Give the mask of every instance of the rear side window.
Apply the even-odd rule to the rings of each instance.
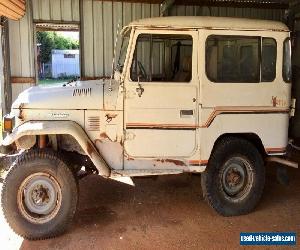
[[[288,38],[284,41],[283,52],[283,77],[284,81],[288,83],[291,82],[292,73],[291,70],[291,48],[290,39]]]
[[[261,81],[264,82],[270,82],[274,80],[276,76],[276,63],[277,47],[275,39],[271,38],[262,38],[262,49],[261,68]]]
[[[207,38],[206,45],[206,72],[207,76],[211,81],[224,83],[228,82],[247,83],[270,82],[274,80],[276,76],[276,65],[277,47],[275,39],[271,38],[252,37],[244,36],[224,36],[212,35]]]
[[[206,42],[206,72],[209,79],[214,82],[259,82],[260,76],[260,66],[259,62],[260,54],[260,37],[227,36],[220,36],[212,35],[214,36],[209,36]]]

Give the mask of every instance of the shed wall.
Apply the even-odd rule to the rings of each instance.
[[[156,17],[160,15],[160,6],[157,4],[131,3],[114,2],[85,0],[83,3],[83,17],[81,28],[82,26],[83,38],[83,50],[82,48],[83,56],[82,67],[84,76],[89,77],[110,76],[112,67],[112,62],[115,39],[117,34],[118,26],[121,28],[134,20],[149,17]]]
[[[82,69],[83,76],[89,77],[110,76],[112,66],[113,50],[119,22],[121,27],[136,19],[160,16],[160,4],[131,3],[83,0],[83,17],[81,27],[81,32],[83,32],[82,53],[83,51]],[[249,18],[266,19],[283,21],[284,14],[284,10],[276,9],[272,10],[268,9],[240,8],[226,7],[211,7],[189,6],[180,6],[174,5],[169,12],[170,16],[207,16],[242,17]]]
[[[26,1],[26,12],[25,16],[18,21],[9,20],[9,42],[10,64],[10,68],[12,83],[12,101],[14,101],[20,92],[31,86],[35,79],[35,73],[34,50],[34,36],[32,18],[32,10],[30,7],[30,1]],[[28,79],[28,82],[18,82],[12,79],[19,79],[20,77]]]
[[[33,20],[36,22],[41,21],[46,22],[44,21],[66,22],[79,22],[80,18],[79,9],[79,0],[32,0],[32,2]]]

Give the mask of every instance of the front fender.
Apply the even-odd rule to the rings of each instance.
[[[13,129],[12,133],[8,134],[2,142],[2,145],[7,146],[13,143],[17,140],[23,136],[28,135],[44,135],[67,134],[73,136],[77,141],[84,151],[90,158],[98,170],[100,175],[106,177],[110,177],[110,169],[91,141],[80,125],[72,121],[28,121]]]

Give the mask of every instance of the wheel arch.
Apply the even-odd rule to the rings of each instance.
[[[13,129],[12,133],[8,134],[2,142],[2,146],[8,146],[20,139],[20,138],[44,135],[50,136],[57,135],[67,135],[72,136],[81,147],[87,156],[88,155],[91,160],[98,170],[100,175],[107,177],[111,176],[110,175],[110,169],[90,139],[80,125],[72,121],[28,121]]]
[[[256,147],[263,158],[267,157],[267,153],[260,137],[255,133],[224,133],[218,137],[213,146],[211,154],[213,153],[216,147],[220,141],[225,139],[228,138],[238,138],[246,140],[250,142]]]

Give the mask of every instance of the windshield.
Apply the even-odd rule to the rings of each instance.
[[[120,49],[118,49],[116,65],[115,64],[115,69],[122,73],[125,61],[127,49],[129,43],[130,33],[131,29],[127,29],[123,34],[121,32],[122,38],[121,42],[120,40],[120,45],[122,45],[117,47]]]

